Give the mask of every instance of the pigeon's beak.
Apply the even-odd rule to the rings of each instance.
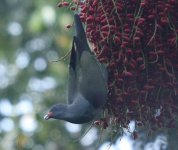
[[[52,116],[52,112],[48,112],[48,114],[44,116],[44,119],[47,120],[51,118]]]

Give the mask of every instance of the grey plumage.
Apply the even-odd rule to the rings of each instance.
[[[74,123],[80,124],[92,121],[101,111],[107,100],[107,72],[106,67],[99,63],[96,58],[92,53],[87,42],[87,41],[84,29],[79,16],[75,13],[74,19],[76,34],[73,38],[73,41],[71,53],[69,67],[69,72],[68,95],[68,105],[60,104],[54,105],[46,116],[44,117],[46,120],[50,118],[59,119],[67,121]]]

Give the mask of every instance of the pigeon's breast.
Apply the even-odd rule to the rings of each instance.
[[[94,108],[85,98],[80,95],[79,97],[78,95],[72,104],[68,106],[68,115],[67,113],[68,121],[70,122],[78,124],[86,123],[92,121],[97,115],[99,110]]]

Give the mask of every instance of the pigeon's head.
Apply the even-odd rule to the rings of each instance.
[[[67,106],[62,104],[57,104],[53,106],[52,107],[49,111],[44,117],[45,120],[47,120],[51,118],[58,119],[62,119],[64,116],[67,109]]]

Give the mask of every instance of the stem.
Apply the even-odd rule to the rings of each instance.
[[[157,20],[155,20],[155,26],[154,31],[152,36],[147,44],[148,46],[153,39],[154,38],[155,40],[155,35],[157,31]]]
[[[139,9],[135,17],[134,23],[132,29],[130,36],[131,39],[132,35],[134,38],[133,34],[134,30],[134,27],[136,31],[136,29],[138,27],[135,26],[136,22],[137,19],[140,18],[141,14],[142,15],[143,10],[141,6],[141,4],[142,0],[140,3]],[[135,33],[136,33],[137,32],[135,32]],[[134,33],[134,35],[135,35],[135,34]]]

